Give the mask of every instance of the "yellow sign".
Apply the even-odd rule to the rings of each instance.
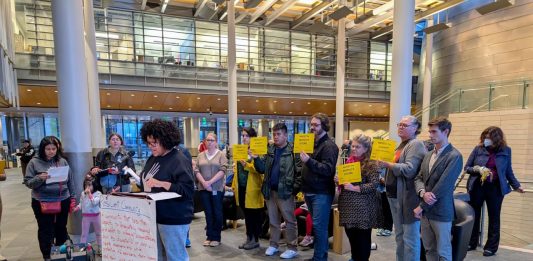
[[[262,155],[267,154],[267,148],[268,142],[267,137],[252,137],[250,140],[250,147],[252,154],[257,155]]]
[[[361,174],[361,167],[360,162],[354,162],[356,163],[351,163],[337,166],[338,176],[339,183],[340,185],[349,183],[360,182],[362,181]]]
[[[308,153],[313,153],[314,147],[314,135],[315,134],[312,133],[308,134],[295,134],[294,145],[294,153],[299,153],[303,151],[303,152]]]
[[[237,144],[233,145],[233,160],[234,162],[244,160],[248,160],[248,145],[240,144]]]
[[[388,162],[393,162],[394,158],[395,150],[396,146],[396,142],[392,140],[386,140],[374,139],[373,141],[372,148],[372,152],[370,158],[370,160],[378,160]]]

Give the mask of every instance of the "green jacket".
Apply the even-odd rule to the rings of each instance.
[[[302,163],[299,154],[293,154],[293,145],[289,142],[280,159],[280,174],[278,186],[278,197],[285,200],[296,194],[300,191]],[[267,154],[259,157],[254,161],[255,168],[258,173],[264,174],[264,181],[262,187],[262,192],[266,200],[270,199],[270,175],[275,155],[275,145],[269,145],[267,152]]]

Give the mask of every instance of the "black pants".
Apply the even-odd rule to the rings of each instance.
[[[386,194],[386,192],[382,192],[381,195],[382,212],[384,217],[384,223],[382,228],[387,230],[392,231],[393,225],[393,221],[392,214],[390,208],[389,201],[388,203],[388,198]]]
[[[32,199],[32,208],[38,224],[38,238],[40,250],[44,259],[50,258],[51,248],[54,243],[57,246],[62,245],[67,240],[68,236],[66,227],[68,218],[68,214],[70,206],[70,198],[61,201],[61,212],[58,214],[44,214],[41,212],[40,201]]]
[[[371,248],[371,233],[372,229],[367,229],[345,228],[345,231],[350,242],[351,250],[351,257],[353,261],[368,261],[370,256]]]
[[[262,230],[262,226],[264,209],[260,208],[261,209],[256,209],[246,208],[245,202],[246,188],[239,188],[239,205],[244,213],[246,229],[247,238],[250,240],[254,240],[258,243]]]
[[[487,240],[483,249],[495,252],[498,250],[500,237],[500,216],[502,204],[504,196],[502,194],[500,184],[499,182],[489,183],[491,182],[486,182],[482,185],[478,178],[474,183],[472,188],[469,192],[470,196],[470,204],[473,208],[475,212],[475,221],[470,242],[471,247],[477,246],[479,239],[481,209],[484,201],[486,202],[488,217],[488,231]]]

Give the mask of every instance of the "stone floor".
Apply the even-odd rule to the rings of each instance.
[[[33,213],[30,206],[30,190],[21,184],[20,169],[7,169],[8,180],[0,183],[0,192],[2,196],[3,208],[3,215],[1,223],[1,245],[0,252],[10,260],[19,260],[24,261],[41,260],[36,233],[37,227]],[[244,236],[244,225],[242,219],[237,229],[231,229],[223,231],[222,238],[222,245],[215,248],[208,248],[200,246],[204,239],[204,229],[205,223],[202,213],[198,213],[191,226],[191,234],[192,246],[189,250],[191,260],[278,260],[280,256],[270,257],[265,257],[264,252],[268,242],[262,240],[260,249],[245,251],[237,249],[237,245],[243,242]],[[468,252],[466,260],[503,261],[533,260],[533,250],[512,249],[502,246],[500,250],[496,256],[488,258],[483,257],[481,251]],[[371,260],[393,260],[395,245],[393,237],[375,237],[373,241],[378,244],[378,250],[372,251]],[[349,254],[339,255],[330,252],[329,259],[336,261],[345,261],[349,259]],[[301,260],[312,256],[312,249],[300,249],[300,256],[294,260]]]

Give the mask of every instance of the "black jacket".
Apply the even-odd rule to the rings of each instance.
[[[114,166],[118,168],[120,173],[120,178],[118,178],[116,184],[112,187],[116,186],[130,184],[129,178],[132,177],[128,174],[123,172],[122,169],[124,166],[128,166],[130,168],[135,172],[135,167],[133,159],[130,157],[121,162],[117,159],[126,157],[128,155],[126,150],[122,146],[114,156],[108,148],[99,151],[96,157],[96,167],[97,167],[103,170]],[[108,175],[108,172],[102,171],[97,174],[96,178],[96,182],[100,187],[100,180],[104,177]]]
[[[165,155],[156,157],[152,156],[149,157],[141,174],[141,183],[140,188],[144,192],[144,178],[148,172],[157,170],[153,177],[160,181],[170,182],[171,186],[168,192],[174,192],[180,194],[181,197],[172,199],[156,201],[156,221],[158,224],[173,225],[182,225],[191,223],[193,216],[193,198],[194,188],[192,163],[182,152],[174,148]],[[151,192],[167,192],[164,188],[151,188]]]
[[[339,152],[337,145],[331,140],[327,134],[319,140],[315,142],[314,149],[314,153],[310,155],[310,159],[303,165],[302,174],[302,189],[303,193],[320,194],[326,194],[335,195],[335,190],[334,177],[336,169],[336,165]]]
[[[35,156],[36,152],[33,146],[32,145],[28,145],[30,146],[21,149],[19,153],[16,153],[17,156],[20,156],[20,161],[23,163],[29,163],[31,159]]]

